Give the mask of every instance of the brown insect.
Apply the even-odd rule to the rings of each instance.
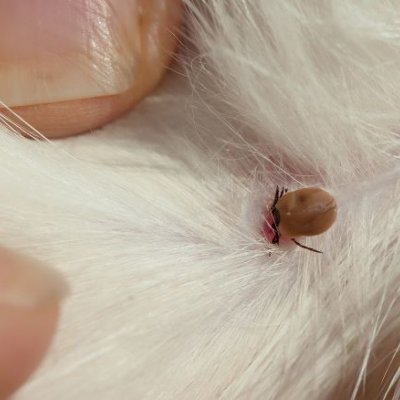
[[[337,212],[337,207],[335,199],[327,192],[319,188],[307,188],[301,189],[291,192],[284,188],[281,189],[277,186],[273,203],[269,210],[269,217],[267,216],[266,222],[268,229],[264,226],[264,231],[271,239],[271,243],[279,245],[281,238],[289,239],[299,246],[314,252],[322,253],[322,251],[317,250],[300,243],[294,238],[304,236],[312,236],[321,234],[330,228],[336,220]]]

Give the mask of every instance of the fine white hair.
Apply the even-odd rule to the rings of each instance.
[[[31,382],[15,397],[19,400],[267,400],[400,399],[400,355],[400,2],[394,1],[375,2],[343,0],[225,0],[187,1],[187,49],[182,52],[180,68],[127,116],[89,135],[55,141],[31,141],[16,135],[4,115],[0,137],[1,231],[3,244],[47,261],[66,275],[73,291],[66,303],[58,335],[47,360]],[[324,252],[322,256],[297,247],[273,246],[261,235],[262,213],[271,202],[277,185],[294,189],[316,185],[334,194],[338,204],[338,220],[329,232],[303,242]]]

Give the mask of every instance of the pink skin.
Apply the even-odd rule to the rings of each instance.
[[[273,218],[271,212],[268,210],[264,215],[264,221],[262,227],[262,232],[263,236],[267,239],[268,242],[272,243],[272,241],[275,235],[275,233],[272,227],[273,222]]]
[[[272,241],[275,235],[275,232],[272,226],[273,226],[273,217],[271,212],[268,208],[264,214],[264,221],[261,230],[261,232],[268,242],[272,243]],[[281,236],[279,240],[279,246],[285,245],[283,246],[285,246],[289,245],[293,243],[291,239],[292,238]]]

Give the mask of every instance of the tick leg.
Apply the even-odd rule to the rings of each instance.
[[[279,212],[275,207],[272,211],[272,228],[275,234],[273,239],[272,240],[272,244],[278,244],[279,246],[279,240],[280,236],[278,228],[280,220],[280,216]]]
[[[272,216],[274,224],[274,230],[275,228],[277,232],[278,231],[278,227],[280,223],[280,214],[278,210],[279,209],[274,208],[272,211]]]
[[[276,189],[274,200],[272,206],[271,205],[270,209],[273,209],[276,205],[278,201],[284,194],[288,192],[288,188],[286,188],[282,187],[281,191],[279,190],[279,186],[277,186]]]
[[[311,251],[314,252],[318,253],[323,254],[323,252],[312,248],[304,245],[300,243],[293,238],[291,240],[298,246]]]
[[[272,203],[271,209],[273,209],[277,203],[279,199],[279,186],[277,186],[276,189],[274,200],[273,205]]]

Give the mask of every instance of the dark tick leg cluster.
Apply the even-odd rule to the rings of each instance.
[[[279,189],[279,185],[278,187],[277,185],[275,194],[274,201],[270,209],[272,216],[273,221],[272,222],[272,228],[274,232],[274,236],[272,240],[272,244],[275,244],[279,245],[280,234],[278,229],[280,221],[280,214],[276,206],[279,200],[284,194],[288,192],[288,188],[282,188],[280,192]]]

